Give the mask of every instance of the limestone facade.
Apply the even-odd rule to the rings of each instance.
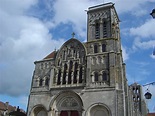
[[[108,4],[103,4],[89,8],[87,12],[87,42],[83,43],[73,37],[64,43],[58,51],[54,51],[42,60],[35,62],[35,68],[32,79],[32,83],[29,98],[27,115],[30,116],[138,116],[137,114],[141,116],[145,116],[146,112],[142,112],[142,110],[137,109],[138,114],[133,113],[134,111],[134,105],[133,89],[130,88],[127,83],[125,68],[125,63],[123,63],[120,35],[119,23],[119,19],[115,9],[113,3],[106,3]],[[141,94],[141,90],[139,90],[139,94]]]

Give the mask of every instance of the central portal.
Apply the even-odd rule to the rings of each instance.
[[[61,111],[60,116],[79,116],[79,115],[78,111]]]

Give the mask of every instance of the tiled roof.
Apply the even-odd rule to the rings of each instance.
[[[147,116],[155,116],[155,113],[148,113]]]
[[[55,58],[56,54],[56,51],[54,51],[48,55],[43,59],[46,59]]]
[[[7,109],[7,104],[0,101],[0,111],[6,111]],[[14,107],[8,104],[8,111],[15,111],[16,107]]]

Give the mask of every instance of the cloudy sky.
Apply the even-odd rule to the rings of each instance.
[[[120,24],[122,45],[124,61],[126,64],[126,69],[128,81],[129,84],[136,82],[142,85],[148,83],[155,81],[155,56],[152,55],[153,50],[153,46],[155,46],[155,20],[149,15],[152,10],[155,6],[155,0],[110,0],[112,1],[106,0],[21,0],[0,0],[0,101],[4,102],[8,101],[14,106],[19,106],[25,110],[27,106],[27,99],[29,94],[32,76],[34,69],[34,61],[43,59],[47,55],[55,49],[59,49],[62,44],[67,40],[71,38],[71,33],[75,32],[75,37],[81,41],[81,42],[86,41],[86,21],[87,15],[85,11],[91,6],[109,2],[114,2],[119,17],[121,21]],[[155,111],[155,85],[151,85],[143,88],[145,94],[147,87],[153,95],[153,98],[149,101],[147,101],[150,111]]]

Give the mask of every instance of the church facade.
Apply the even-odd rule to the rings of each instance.
[[[42,60],[35,62],[35,69],[33,74],[31,87],[28,104],[27,113],[28,116],[145,116],[147,111],[145,103],[142,98],[141,86],[135,83],[128,87],[125,69],[125,63],[123,63],[120,35],[119,23],[119,19],[113,3],[107,3],[96,6],[89,7],[87,14],[87,42],[82,43],[77,39],[73,37],[64,43],[58,51],[54,51]]]

